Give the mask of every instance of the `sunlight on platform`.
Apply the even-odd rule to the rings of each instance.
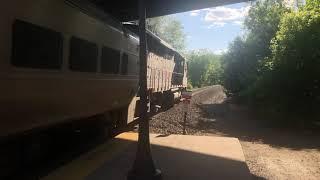
[[[207,180],[212,179],[251,179],[251,175],[247,167],[241,146],[237,138],[233,138],[206,136],[172,135],[167,136],[161,135],[151,134],[152,151],[154,160],[157,167],[163,171],[163,179],[173,180],[180,179],[186,180],[191,179]],[[130,170],[134,159],[137,139],[137,133],[123,133],[107,143],[101,145],[95,149],[62,167],[43,179],[49,180],[50,179],[77,179],[98,180],[102,179],[125,180],[127,172]]]

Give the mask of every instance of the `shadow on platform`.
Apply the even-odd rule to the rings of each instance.
[[[157,168],[161,169],[164,180],[192,180],[196,179],[200,180],[223,179],[252,179],[253,177],[250,173],[245,161],[239,161],[231,159],[185,150],[158,145],[153,144],[152,147],[153,158]],[[134,160],[136,149],[136,142],[122,139],[117,139],[118,143],[123,144],[130,144],[125,150],[104,163],[93,172],[88,175],[85,179],[90,180],[125,180],[127,172],[131,169],[132,164]]]
[[[156,167],[162,171],[163,176],[163,180],[202,180],[225,179],[264,179],[251,174],[246,164],[242,149],[238,139],[226,137],[200,136],[177,135],[163,136],[155,134],[150,134],[151,146],[153,157]],[[130,170],[133,164],[135,158],[137,143],[137,133],[124,133],[111,140],[102,144],[94,149],[53,172],[42,180],[76,180],[80,179],[93,180],[126,180],[127,174]]]

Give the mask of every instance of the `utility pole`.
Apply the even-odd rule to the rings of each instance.
[[[140,62],[139,81],[140,101],[139,127],[138,143],[137,147],[136,158],[134,162],[133,166],[130,172],[128,173],[127,180],[158,180],[162,179],[161,172],[160,170],[156,169],[152,158],[150,146],[149,129],[149,119],[147,111],[148,109],[147,104],[148,104],[147,81],[147,52],[146,29],[146,0],[139,0],[139,34],[140,50],[139,54]]]

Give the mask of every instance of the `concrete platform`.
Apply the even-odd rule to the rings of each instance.
[[[151,134],[152,151],[155,164],[162,171],[164,180],[189,180],[234,179],[251,179],[251,175],[245,161],[242,149],[238,139],[234,138],[201,136],[177,135],[171,135],[167,136]],[[66,179],[70,180],[75,179],[98,180],[125,180],[127,172],[130,170],[135,156],[137,137],[137,133],[123,133],[115,138],[115,139],[100,146],[63,167],[62,167],[43,179],[57,179],[61,180]]]

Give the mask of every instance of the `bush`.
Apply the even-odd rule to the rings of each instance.
[[[199,87],[217,84],[221,84],[221,78],[223,70],[221,65],[220,56],[213,54],[211,51],[207,50],[201,50],[197,51],[193,51],[191,52],[187,55],[188,63],[188,74],[189,82],[195,87]]]
[[[296,11],[292,11],[284,9],[277,1],[267,0],[254,5],[245,24],[248,30],[248,34],[246,38],[237,38],[230,47],[229,52],[224,56],[225,62],[224,66],[225,76],[225,87],[234,94],[243,102],[252,104],[256,107],[260,107],[265,112],[271,112],[274,114],[279,114],[284,120],[289,119],[292,123],[295,119],[299,123],[304,124],[314,120],[320,120],[320,116],[318,112],[320,105],[320,0],[308,0],[305,6]],[[254,26],[249,27],[250,23]],[[289,121],[282,121],[288,123]]]
[[[305,115],[308,114],[314,114],[320,106],[320,42],[320,11],[319,7],[320,1],[311,0],[307,2],[307,6],[296,12],[292,12],[287,14],[283,17],[279,26],[279,30],[272,42],[271,46],[272,54],[268,62],[270,65],[270,72],[274,77],[272,85],[274,90],[272,93],[276,95],[272,97],[275,102],[280,102],[289,112],[293,112]],[[315,6],[311,6],[309,3],[313,4]]]
[[[192,90],[193,88],[192,84],[188,81],[187,86],[187,90]]]

